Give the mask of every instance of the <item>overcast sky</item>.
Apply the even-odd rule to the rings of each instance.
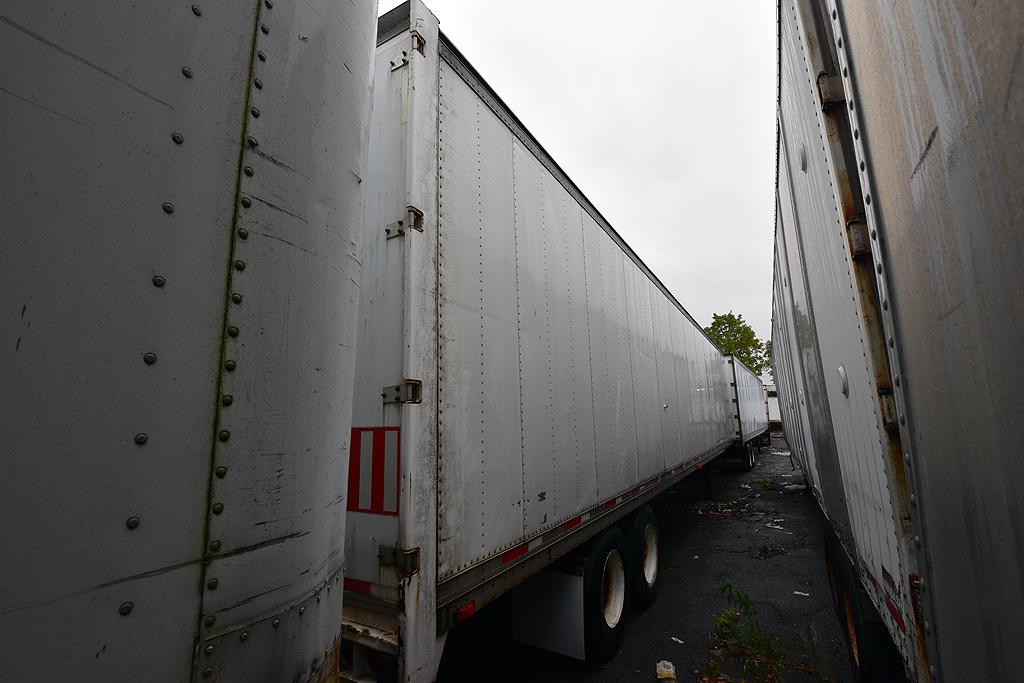
[[[764,0],[612,2],[573,0],[426,0],[445,33],[574,181],[699,323],[706,326],[715,312],[740,312],[762,339],[770,338],[774,203],[776,28],[774,4]],[[381,0],[381,14],[400,2]]]

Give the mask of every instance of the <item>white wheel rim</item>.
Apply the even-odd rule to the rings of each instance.
[[[606,557],[603,565],[602,576],[603,617],[609,628],[615,628],[622,616],[625,596],[625,575],[622,555],[619,550],[613,549]]]
[[[653,526],[649,524],[644,528],[643,537],[642,564],[644,577],[648,587],[653,587],[656,581],[658,568],[658,541],[656,532]]]

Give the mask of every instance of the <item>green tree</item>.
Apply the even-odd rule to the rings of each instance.
[[[770,364],[769,346],[759,339],[749,324],[745,322],[742,315],[736,315],[731,310],[726,314],[714,314],[711,325],[705,328],[705,331],[724,353],[735,355],[757,375],[761,375]]]

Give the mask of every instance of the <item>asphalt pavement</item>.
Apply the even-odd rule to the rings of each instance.
[[[672,663],[679,681],[715,681],[719,671],[728,676],[716,680],[853,681],[847,651],[832,603],[823,553],[821,512],[804,483],[802,472],[792,463],[783,437],[775,434],[770,448],[765,447],[751,473],[715,464],[709,498],[706,478],[698,473],[653,501],[661,532],[661,564],[657,599],[647,611],[629,616],[620,652],[607,664],[598,668],[513,642],[501,600],[450,632],[438,679],[440,683],[460,681],[656,681],[656,664],[663,659]],[[742,667],[754,655],[729,654],[731,642],[716,635],[715,617],[730,608],[720,586],[724,581],[751,599],[761,633],[772,642],[775,678]]]

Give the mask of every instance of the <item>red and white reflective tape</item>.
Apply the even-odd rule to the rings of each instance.
[[[371,427],[367,428],[353,428],[351,432],[351,444],[349,456],[349,471],[347,511],[394,516],[398,516],[400,481],[400,427]]]

